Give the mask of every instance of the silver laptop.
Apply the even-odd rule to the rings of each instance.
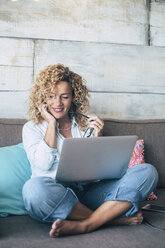
[[[138,137],[132,135],[130,136],[108,136],[104,137],[82,138],[67,138],[64,140],[59,163],[56,176],[56,180],[60,182],[65,182],[92,181],[106,179],[113,179],[122,177],[126,171],[128,167],[136,141]]]

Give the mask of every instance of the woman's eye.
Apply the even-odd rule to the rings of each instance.
[[[52,95],[50,95],[49,98],[51,99],[55,96]]]
[[[62,96],[62,97],[64,100],[69,98],[67,97],[69,96]]]

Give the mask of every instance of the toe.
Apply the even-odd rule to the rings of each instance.
[[[49,236],[52,237],[54,236],[54,229],[51,229],[49,233]]]
[[[59,232],[57,230],[53,229],[51,229],[50,233],[49,231],[49,236],[52,238],[59,237]]]
[[[60,227],[61,225],[61,221],[62,223],[61,219],[57,219],[52,225],[52,229],[55,229]]]
[[[62,220],[58,219],[52,224],[52,228],[49,233],[49,236],[53,238],[53,237],[57,237],[61,234],[59,234],[60,230],[61,225],[62,227]]]
[[[137,217],[141,217],[142,216],[142,212],[140,210],[137,214]]]

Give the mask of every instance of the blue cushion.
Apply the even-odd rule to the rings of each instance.
[[[31,174],[31,170],[30,165],[28,160],[22,143],[19,143],[21,144],[5,147],[0,148],[0,216],[4,217],[8,215],[8,214],[21,215],[27,214],[27,211],[25,210],[23,201],[22,196],[22,188],[25,182],[30,178]]]

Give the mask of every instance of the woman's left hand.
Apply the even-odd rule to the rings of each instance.
[[[94,131],[93,132],[95,137],[102,136],[103,129],[104,125],[104,121],[96,115],[88,115],[89,119],[88,118],[89,126],[90,128],[94,128]]]

